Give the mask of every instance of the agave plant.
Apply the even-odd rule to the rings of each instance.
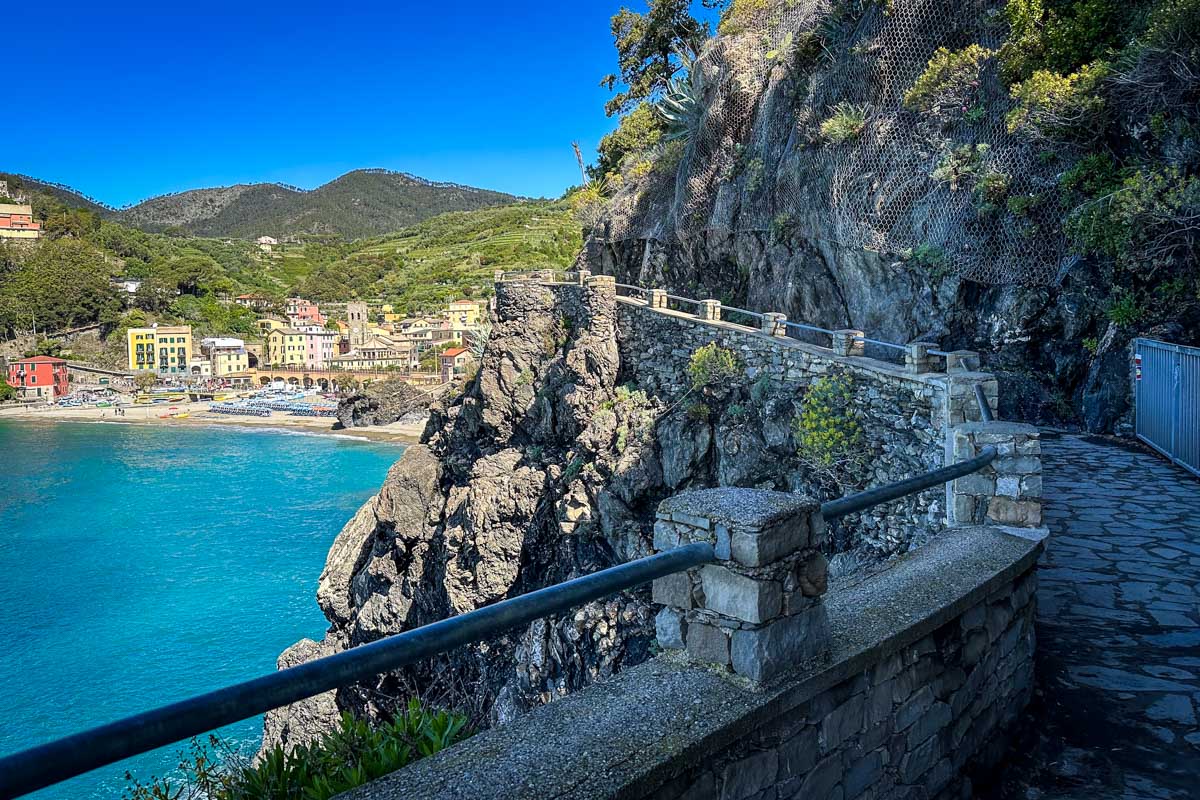
[[[698,125],[703,112],[703,71],[696,68],[697,57],[691,49],[677,48],[675,52],[680,62],[680,68],[676,76],[669,79],[663,95],[654,105],[656,111],[666,124],[667,130],[663,137],[663,141],[686,140]]]

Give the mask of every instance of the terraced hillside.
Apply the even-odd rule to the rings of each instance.
[[[338,247],[331,243],[308,243],[301,253],[285,248],[278,259],[279,269],[294,273],[310,268],[298,289],[317,300],[343,300],[349,297],[384,298],[409,311],[434,308],[455,295],[488,292],[494,270],[533,267],[564,267],[570,265],[582,244],[581,233],[566,203],[538,201],[440,215],[390,235],[344,245],[344,256],[331,261],[317,258],[316,248]]]

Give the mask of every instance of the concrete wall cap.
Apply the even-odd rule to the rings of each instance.
[[[954,427],[954,433],[965,435],[990,434],[1036,436],[1039,432],[1039,427],[1023,423],[996,421],[994,422],[974,422],[961,424]]]
[[[720,488],[684,492],[664,500],[657,509],[660,518],[665,514],[702,517],[729,527],[747,530],[761,530],[798,515],[809,515],[819,508],[819,502],[806,496],[773,491],[742,488]]]

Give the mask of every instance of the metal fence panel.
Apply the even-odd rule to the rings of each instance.
[[[1193,348],[1147,339],[1137,339],[1135,345],[1135,372],[1136,433],[1139,438],[1188,470],[1200,475],[1200,348]]]

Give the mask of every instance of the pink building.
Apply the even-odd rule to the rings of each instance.
[[[301,298],[294,297],[286,299],[285,308],[285,313],[294,326],[305,324],[315,324],[323,326],[327,323],[326,317],[320,313],[318,305],[311,301]]]
[[[338,333],[333,331],[319,331],[311,330],[305,331],[305,364],[308,369],[329,369],[331,360],[337,353],[337,344],[339,337]]]

